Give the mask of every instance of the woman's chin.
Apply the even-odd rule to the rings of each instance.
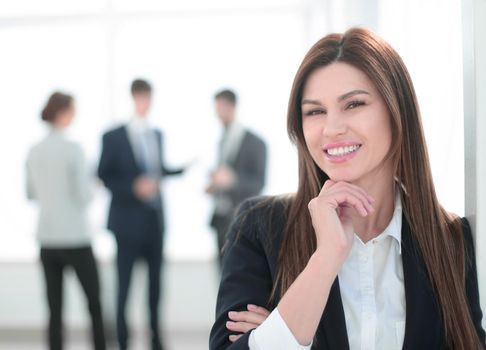
[[[358,180],[358,176],[357,178],[356,174],[352,174],[341,172],[335,171],[337,172],[328,172],[326,173],[332,181],[337,182],[341,182],[339,181],[345,182],[352,183]]]

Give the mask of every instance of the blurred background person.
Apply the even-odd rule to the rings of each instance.
[[[232,90],[222,90],[215,95],[215,108],[217,116],[224,129],[219,145],[218,162],[216,169],[211,174],[209,184],[206,191],[213,196],[215,208],[210,224],[216,230],[218,246],[218,258],[221,267],[221,251],[224,245],[226,232],[231,221],[235,209],[244,199],[260,194],[264,186],[267,160],[267,150],[264,141],[246,128],[236,120],[236,114],[237,96]]]
[[[51,350],[63,349],[62,318],[63,288],[63,273],[66,267],[73,267],[87,299],[92,325],[92,333],[94,350],[106,349],[100,300],[100,288],[97,268],[91,246],[85,210],[92,197],[91,179],[81,146],[66,137],[65,131],[71,124],[75,116],[74,100],[72,96],[56,91],[50,97],[41,115],[43,120],[49,124],[49,131],[47,136],[30,150],[27,160],[27,194],[29,199],[36,200],[40,208],[37,236],[40,243],[40,256],[44,272],[49,310],[48,342]]]
[[[184,169],[170,170],[165,166],[163,159],[163,137],[160,131],[150,126],[148,119],[152,95],[152,87],[147,81],[139,79],[133,81],[131,88],[134,105],[134,115],[127,124],[110,131],[103,135],[102,151],[97,174],[112,194],[108,220],[108,229],[114,233],[117,247],[118,298],[117,303],[117,334],[120,350],[128,349],[128,330],[125,313],[131,277],[134,264],[140,257],[148,264],[149,306],[152,350],[163,349],[159,325],[158,307],[160,295],[160,275],[163,258],[164,224],[163,206],[160,189],[161,179],[166,176],[183,174]]]

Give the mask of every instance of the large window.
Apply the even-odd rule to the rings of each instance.
[[[37,208],[24,198],[24,162],[29,147],[43,136],[45,129],[38,117],[41,107],[50,92],[57,88],[73,93],[77,99],[78,117],[71,129],[73,137],[83,144],[94,174],[100,151],[100,141],[103,131],[128,119],[132,109],[129,88],[130,81],[137,77],[145,77],[154,84],[154,102],[151,119],[166,134],[165,157],[170,165],[176,166],[196,159],[195,163],[183,177],[166,181],[164,188],[169,226],[166,252],[170,258],[204,259],[215,255],[215,242],[208,225],[212,202],[204,193],[208,173],[214,164],[215,150],[220,131],[213,109],[213,93],[223,87],[232,87],[240,94],[239,117],[242,122],[264,137],[269,142],[270,158],[267,192],[273,193],[293,191],[295,181],[295,154],[285,135],[286,101],[295,69],[306,47],[304,22],[299,6],[290,2],[240,2],[238,11],[215,0],[208,8],[199,6],[199,2],[116,2],[101,8],[89,3],[74,8],[52,1],[25,12],[21,1],[3,12],[5,25],[0,26],[0,45],[2,52],[0,63],[0,91],[3,97],[0,112],[4,116],[0,130],[3,159],[8,169],[2,177],[0,207],[0,255],[1,259],[34,258],[38,252],[34,237]],[[109,258],[113,252],[113,242],[105,227],[109,194],[100,186],[90,214],[98,256]]]
[[[35,259],[37,247],[34,237],[37,208],[24,197],[24,164],[28,148],[43,136],[45,129],[39,119],[39,112],[49,93],[58,88],[75,94],[78,110],[77,122],[72,127],[73,137],[82,143],[94,172],[99,157],[101,133],[108,128],[127,120],[132,112],[128,86],[134,77],[146,77],[155,87],[152,120],[166,134],[165,159],[174,166],[196,159],[195,163],[184,177],[166,181],[164,189],[167,204],[168,234],[166,253],[171,259],[208,259],[215,254],[215,240],[207,224],[213,203],[203,192],[208,173],[214,163],[215,149],[220,133],[213,109],[212,100],[214,92],[221,87],[232,87],[240,94],[239,119],[266,139],[270,151],[266,193],[271,194],[295,191],[297,174],[295,151],[287,139],[285,124],[287,101],[293,77],[300,61],[313,41],[330,31],[341,31],[352,25],[366,25],[377,31],[394,45],[409,68],[417,90],[439,196],[446,209],[463,214],[462,62],[461,56],[460,5],[459,1],[346,1],[254,0],[250,1],[196,0],[172,1],[141,0],[99,1],[20,0],[0,3],[0,132],[2,171],[0,186],[0,260]],[[90,212],[97,254],[103,259],[113,255],[113,241],[104,227],[107,213],[108,193],[100,186]]]

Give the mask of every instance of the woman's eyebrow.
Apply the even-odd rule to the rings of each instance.
[[[322,105],[319,100],[309,99],[303,99],[301,103],[301,105],[307,104],[318,105]]]
[[[353,90],[342,95],[338,97],[338,101],[342,101],[352,96],[358,95],[360,94],[364,94],[369,95],[369,93],[367,91],[358,89],[357,90]]]
[[[362,94],[371,95],[367,91],[359,89],[357,89],[346,93],[338,97],[338,101],[342,101],[348,98],[357,95]],[[321,106],[322,104],[319,100],[315,99],[303,99],[301,103],[301,105],[308,104],[317,105]]]

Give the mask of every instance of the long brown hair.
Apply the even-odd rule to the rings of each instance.
[[[392,160],[395,177],[402,186],[400,192],[404,214],[410,226],[413,237],[422,253],[428,275],[433,287],[442,318],[449,346],[455,349],[472,349],[481,348],[469,311],[465,290],[465,276],[466,260],[463,233],[459,218],[446,212],[439,203],[435,192],[419,110],[413,85],[408,72],[400,57],[389,44],[375,34],[365,29],[353,28],[342,34],[331,34],[318,41],[306,55],[295,77],[288,106],[288,133],[298,152],[299,179],[297,192],[289,204],[287,222],[279,255],[279,269],[272,297],[281,297],[305,267],[316,248],[316,239],[311,220],[307,207],[310,200],[318,195],[323,184],[329,178],[314,162],[309,152],[303,135],[301,105],[303,88],[308,77],[315,69],[338,61],[347,63],[363,71],[375,85],[390,111],[393,144],[387,156]]]

